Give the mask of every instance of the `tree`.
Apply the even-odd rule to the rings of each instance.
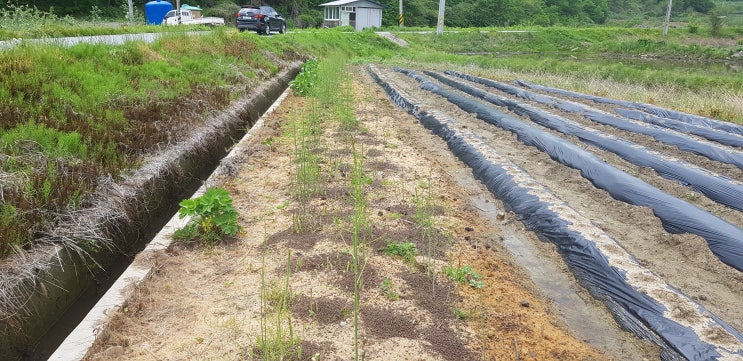
[[[697,12],[707,14],[715,8],[715,3],[711,0],[685,0],[681,3],[683,4],[683,9],[692,9]]]
[[[544,5],[556,11],[558,16],[565,22],[573,22],[582,23],[586,22],[601,23],[605,23],[609,15],[609,5],[608,0],[546,0]]]
[[[405,18],[405,26],[417,27],[431,27],[436,25],[438,17],[438,0],[403,0],[403,10]],[[378,2],[384,6],[382,24],[384,26],[394,26],[398,24],[398,8],[399,0],[383,0]]]
[[[607,0],[596,0],[592,1],[588,1],[583,4],[583,11],[594,23],[601,24],[605,23],[609,16],[609,5]]]

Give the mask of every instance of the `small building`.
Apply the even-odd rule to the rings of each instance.
[[[357,32],[369,27],[381,27],[382,21],[382,11],[384,6],[374,1],[368,0],[338,0],[318,5],[324,8],[324,18],[323,27],[352,26]]]
[[[201,12],[203,12],[201,8],[197,6],[193,6],[185,4],[181,4],[181,10],[190,10],[193,17],[194,18],[199,18],[202,16]]]

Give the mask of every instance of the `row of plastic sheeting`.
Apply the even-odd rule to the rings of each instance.
[[[677,120],[702,127],[717,129],[734,134],[743,135],[743,126],[719,120],[663,108],[648,104],[627,101],[608,98],[548,87],[520,80],[516,80],[517,84],[533,89],[593,101],[597,103],[610,104],[640,110],[649,114],[664,118]]]
[[[615,112],[624,117],[663,127],[685,133],[696,135],[715,142],[728,146],[741,148],[743,145],[743,136],[712,128],[695,125],[677,120],[659,117],[638,110],[619,108],[615,108]]]
[[[505,107],[519,115],[527,115],[535,123],[567,135],[574,136],[586,143],[616,154],[627,161],[638,166],[651,168],[664,178],[670,179],[689,186],[713,200],[737,210],[743,211],[743,184],[725,177],[712,174],[708,171],[677,159],[672,159],[632,142],[614,137],[593,129],[588,128],[564,118],[513,100],[505,98],[459,82],[434,72],[424,71],[426,75],[430,76],[447,85],[501,107]]]
[[[736,226],[700,208],[666,193],[641,180],[626,173],[612,166],[593,154],[561,138],[527,124],[485,104],[454,93],[442,88],[423,76],[401,69],[399,70],[422,82],[421,88],[443,97],[466,112],[477,114],[478,118],[517,135],[518,139],[524,144],[535,147],[548,155],[555,161],[580,171],[582,176],[590,181],[595,187],[605,190],[614,198],[629,204],[651,208],[655,216],[660,219],[665,229],[671,233],[688,233],[697,235],[705,239],[711,251],[724,263],[743,272],[743,229]]]
[[[672,292],[695,306],[700,314],[706,315],[706,323],[702,328],[714,327],[729,333],[737,342],[732,343],[733,347],[715,344],[702,339],[693,326],[683,325],[666,317],[668,308],[649,295],[630,285],[625,272],[613,266],[590,237],[571,228],[571,223],[555,212],[555,208],[570,209],[567,205],[550,195],[549,191],[538,184],[522,170],[500,155],[479,137],[464,129],[455,126],[456,122],[435,110],[421,109],[416,102],[381,78],[373,68],[369,66],[369,72],[396,104],[416,116],[424,126],[443,139],[454,154],[472,169],[474,175],[485,184],[496,197],[502,200],[509,211],[513,211],[521,222],[540,237],[542,241],[554,243],[579,281],[592,295],[606,304],[622,327],[661,346],[663,360],[712,360],[743,356],[743,336],[715,316],[668,285],[663,284],[665,291]],[[414,73],[405,72],[423,82],[421,88],[432,89],[435,85]],[[597,227],[590,234],[604,234]]]
[[[680,150],[703,156],[716,161],[734,165],[743,170],[743,152],[717,144],[699,139],[692,138],[685,134],[674,131],[655,125],[632,121],[628,119],[615,116],[605,112],[574,102],[564,100],[550,96],[536,93],[506,84],[487,79],[447,70],[445,73],[500,90],[508,94],[554,107],[567,112],[578,113],[597,123],[610,126],[626,131],[650,136],[660,142],[678,147]]]

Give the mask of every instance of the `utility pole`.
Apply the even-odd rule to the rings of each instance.
[[[672,1],[674,0],[669,0],[669,2],[667,10],[666,17],[664,25],[663,35],[664,37],[667,36],[670,19],[671,12],[672,6]]]
[[[399,27],[402,28],[404,23],[403,8],[403,0],[399,0],[399,17],[398,21],[399,23]]]
[[[133,17],[134,17],[133,4],[133,0],[128,0],[128,16],[129,24],[132,25],[134,20]]]
[[[437,35],[439,35],[443,34],[444,21],[445,7],[445,0],[440,0],[439,3],[438,23],[437,26]]]

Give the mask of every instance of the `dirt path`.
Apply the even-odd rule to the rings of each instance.
[[[189,359],[249,359],[262,357],[256,341],[282,319],[284,344],[301,346],[301,359],[346,360],[353,358],[353,274],[350,270],[350,220],[355,208],[348,194],[355,154],[363,154],[363,169],[369,180],[366,188],[369,252],[361,290],[360,350],[368,360],[443,360],[486,359],[554,360],[659,359],[658,349],[619,329],[609,312],[576,284],[553,246],[539,241],[521,226],[448,150],[444,142],[420,126],[414,118],[390,103],[386,95],[361,68],[353,68],[355,113],[364,131],[352,138],[337,124],[324,124],[324,135],[316,150],[321,155],[322,193],[302,212],[292,194],[292,140],[286,136],[291,122],[306,113],[305,98],[289,96],[244,147],[233,176],[222,180],[231,192],[246,231],[235,241],[211,248],[174,246],[157,257],[158,272],[138,289],[125,311],[115,316],[108,332],[101,336],[89,359],[166,360]],[[490,126],[435,95],[420,90],[416,81],[399,75],[395,84],[426,102],[426,107],[442,109],[471,131],[477,133],[561,199],[617,239],[647,267],[738,329],[743,329],[740,273],[720,263],[700,237],[667,234],[650,210],[618,202],[583,179],[577,171],[556,163],[534,148],[523,146],[512,134]],[[609,162],[673,194],[685,195],[688,190],[604,152],[591,149]],[[466,265],[482,275],[482,289],[455,284],[442,274],[442,268]],[[392,241],[414,243],[419,252],[415,259],[406,261],[380,252]],[[287,279],[293,296],[289,314],[274,316],[269,300],[281,292]],[[696,203],[742,226],[739,215],[700,197]],[[312,227],[296,232],[296,218],[301,215]],[[666,147],[662,150],[681,157],[678,152]],[[587,123],[573,115],[561,114],[574,120]],[[289,319],[292,327],[291,337],[286,333]],[[653,146],[652,141],[641,139],[642,145]]]

